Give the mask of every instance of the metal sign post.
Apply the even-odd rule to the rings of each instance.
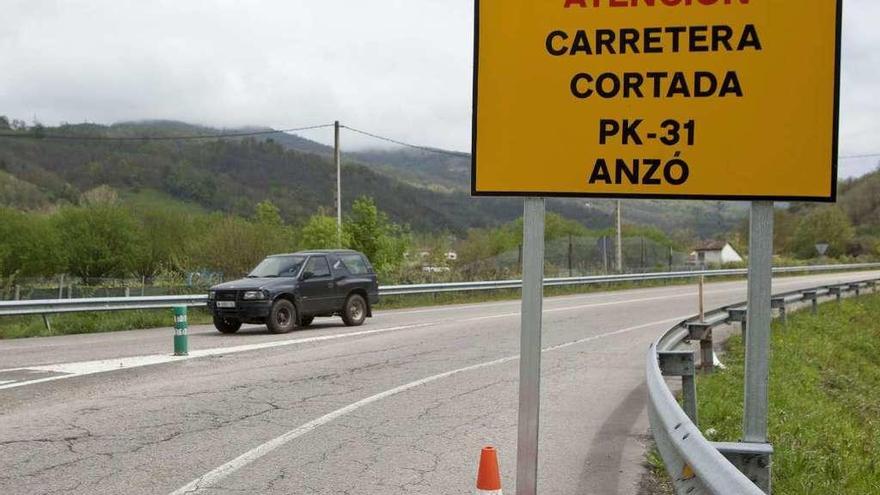
[[[770,331],[771,317],[771,296],[774,208],[772,202],[753,202],[751,207],[749,248],[748,304],[747,309],[744,406],[743,441],[747,443],[768,443],[768,407]],[[766,480],[767,486],[762,488],[769,494],[770,464],[765,466],[750,464],[746,469],[754,472],[745,472],[752,479]]]
[[[535,495],[537,491],[537,476],[540,394],[540,377],[544,258],[544,238],[545,200],[541,198],[526,198],[524,204],[522,276],[521,335],[517,459],[516,495]]]

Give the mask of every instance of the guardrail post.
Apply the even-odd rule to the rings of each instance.
[[[42,317],[46,330],[50,332],[51,334],[51,325],[49,317],[47,314],[43,314]]]
[[[787,324],[787,312],[786,303],[784,298],[773,298],[771,301],[771,309],[777,309],[779,312],[780,321],[784,324]]]
[[[21,289],[19,285],[15,285],[14,288],[14,300],[20,300],[20,289]]]
[[[813,315],[816,315],[818,312],[818,292],[815,290],[808,290],[803,292],[803,300],[811,302],[811,310]]]
[[[176,306],[173,310],[175,322],[174,345],[174,356],[188,356],[188,331],[187,310],[187,306]]]
[[[842,288],[838,286],[832,286],[834,287],[829,287],[829,294],[833,295],[836,297],[836,301],[838,304],[841,303],[842,295]]]
[[[753,483],[766,493],[771,493],[771,467],[773,448],[771,444],[739,443],[713,442],[712,445],[734,465],[742,472],[748,476]]]
[[[747,333],[746,331],[747,327],[747,309],[743,308],[727,308],[728,316],[728,322],[731,323],[735,322],[739,322],[741,327],[741,332],[743,340],[743,344],[745,347],[745,340]]]
[[[695,425],[698,425],[697,391],[695,377],[696,373],[695,360],[695,356],[693,351],[667,351],[663,352],[658,352],[658,360],[663,376],[677,376],[682,378],[682,390],[683,408],[685,412]]]
[[[861,285],[860,283],[854,283],[849,286],[851,290],[854,290],[856,297],[860,297],[860,293]]]
[[[695,340],[699,340],[700,346],[700,367],[703,372],[708,373],[712,373],[714,369],[713,333],[710,325],[704,322],[693,322],[688,324],[688,329],[691,339]]]

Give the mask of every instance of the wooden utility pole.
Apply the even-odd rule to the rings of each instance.
[[[335,153],[336,175],[336,191],[335,195],[337,215],[337,246],[342,249],[342,211],[341,188],[341,159],[340,136],[340,125],[339,121],[335,121],[334,125],[335,133]]]

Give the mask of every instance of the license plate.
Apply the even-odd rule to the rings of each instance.
[[[235,308],[235,301],[217,301],[216,306],[219,308]]]

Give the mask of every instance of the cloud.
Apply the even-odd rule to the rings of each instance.
[[[264,125],[290,127],[337,121],[407,141],[458,150],[470,149],[471,108],[473,0],[4,0],[0,35],[0,113],[50,124],[87,121],[106,122],[151,118],[176,119],[216,126]],[[880,3],[875,0],[846,0],[845,13],[841,147],[842,154],[880,152],[876,139],[880,101],[874,94],[880,85]],[[842,161],[844,176],[874,168],[876,159]],[[348,134],[346,145],[363,146],[374,142]],[[332,137],[325,131],[315,131],[305,136],[327,143]]]
[[[34,116],[46,123],[90,121],[104,122],[148,118],[169,118],[220,126],[259,125],[293,127],[337,120],[408,140],[455,149],[470,148],[472,4],[461,0],[280,1],[82,1],[10,1],[0,21],[0,112],[29,120]]]

